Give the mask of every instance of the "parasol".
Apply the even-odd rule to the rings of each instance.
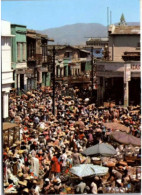
[[[127,127],[126,126],[121,124],[117,122],[110,122],[108,123],[103,123],[103,124],[106,128],[110,128],[111,129],[124,131],[128,133],[129,133],[130,129],[131,128]]]
[[[99,143],[101,144],[97,144],[84,150],[82,153],[83,155],[90,156],[96,155],[107,156],[112,156],[116,154],[116,151],[113,146],[107,143]]]
[[[79,164],[79,165],[72,167],[70,170],[71,173],[78,176],[79,177],[87,177],[91,176],[96,175],[100,176],[105,175],[108,173],[108,168],[106,167],[96,165],[90,164]]]
[[[117,131],[112,133],[111,134],[112,138],[119,142],[123,144],[130,144],[138,146],[141,146],[141,139],[134,136],[130,134],[128,134],[124,132]]]

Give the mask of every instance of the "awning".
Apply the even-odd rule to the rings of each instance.
[[[10,129],[17,127],[18,127],[18,125],[14,123],[10,123],[7,122],[3,123],[3,129],[4,131]]]

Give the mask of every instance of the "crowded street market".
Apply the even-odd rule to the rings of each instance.
[[[111,105],[98,107],[87,98],[78,96],[79,89],[75,86],[73,89],[74,96],[63,96],[60,94],[67,90],[65,85],[56,87],[55,106],[55,115],[52,114],[52,87],[42,87],[37,90],[31,90],[20,96],[13,93],[10,94],[9,103],[9,110],[10,120],[5,126],[5,130],[3,130],[3,170],[4,194],[26,194],[30,195],[49,194],[85,194],[130,193],[140,193],[141,189],[141,113],[140,106],[133,106],[125,107],[121,105]],[[8,124],[13,125],[8,128]],[[15,128],[12,132],[12,127]]]

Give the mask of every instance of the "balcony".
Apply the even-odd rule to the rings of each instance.
[[[90,78],[89,78],[85,76],[81,76],[77,75],[79,76],[71,76],[68,78],[68,82],[72,84],[79,83],[83,84],[84,83],[90,83]]]
[[[125,61],[140,61],[140,52],[124,52],[124,55],[122,55],[122,59]]]
[[[47,64],[49,60],[50,60],[48,56],[44,56],[41,54],[36,54],[32,56],[30,56],[28,57],[28,61],[31,62],[36,62],[37,65],[43,65],[41,64],[46,63]]]

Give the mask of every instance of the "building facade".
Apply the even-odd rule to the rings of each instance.
[[[119,104],[120,102],[126,106],[140,104],[140,26],[136,26],[118,25],[120,26],[111,25],[109,28],[109,60],[100,61],[96,63],[97,68],[97,72],[96,72],[98,84],[97,99],[99,104],[103,104],[103,102],[110,100],[116,102],[114,103]]]
[[[76,47],[70,46],[64,46],[64,47],[56,49],[56,72],[56,80],[60,82],[69,83],[69,84],[76,80],[76,82],[79,81],[79,77],[81,77],[91,70],[90,61],[91,61],[90,56],[90,52],[86,51],[87,50],[80,49]]]
[[[11,24],[11,33],[15,36],[12,41],[12,64],[13,74],[13,78],[15,82],[13,87],[17,89],[18,93],[19,92],[22,90],[27,90],[27,78],[26,74],[27,66],[27,55],[26,50],[27,52],[26,37],[26,26],[15,24]]]
[[[93,54],[94,58],[98,59],[102,59],[106,56],[104,56],[104,51],[107,46],[108,48],[108,38],[106,37],[102,38],[89,38],[86,42],[86,46],[83,48],[91,52],[92,46],[93,48]]]
[[[48,42],[49,40],[47,35],[40,34],[33,30],[28,29],[27,32],[26,36],[27,38],[27,64],[28,68],[27,73],[28,80],[27,82],[28,90],[35,89],[39,86],[50,86],[51,74],[48,70]]]
[[[10,40],[14,37],[11,33],[11,29],[10,22],[4,21],[2,19],[1,24],[2,24],[1,33],[1,46],[2,52],[1,56],[2,68],[2,115],[3,121],[7,120],[7,119],[9,116],[9,95],[11,88],[12,84],[14,84],[13,77],[13,70],[11,68],[11,50],[12,40]]]

